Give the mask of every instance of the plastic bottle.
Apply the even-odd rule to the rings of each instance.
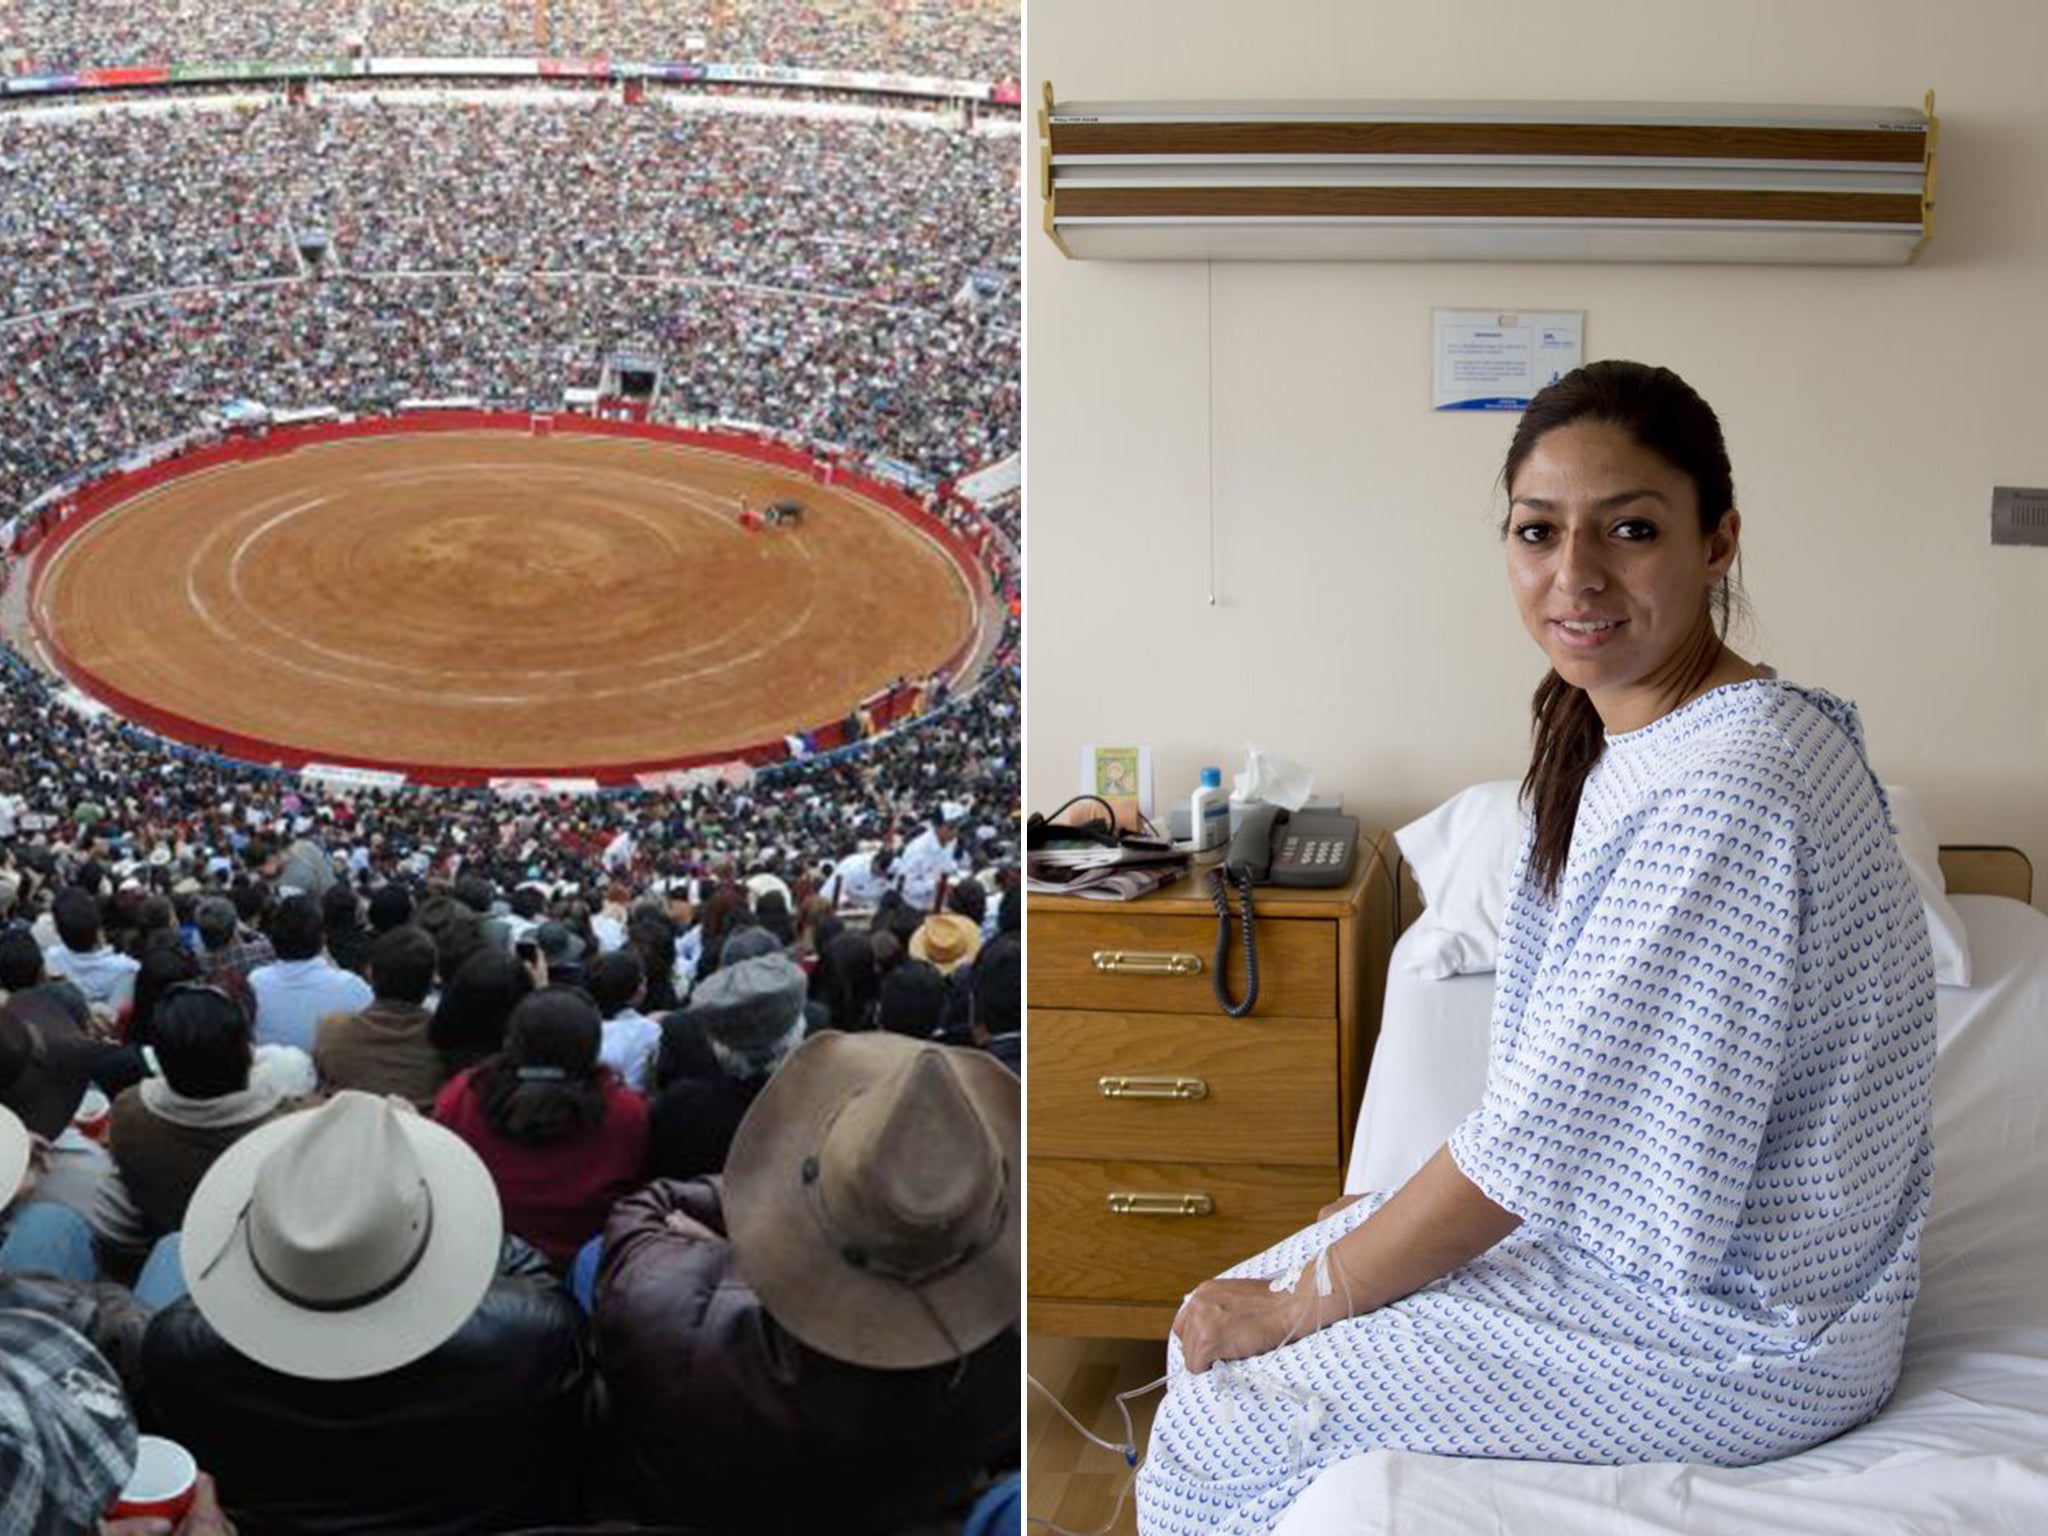
[[[1230,824],[1228,794],[1222,787],[1220,768],[1204,767],[1200,773],[1200,786],[1192,793],[1190,805],[1190,844],[1195,862],[1199,864],[1213,863],[1222,857],[1230,839]]]

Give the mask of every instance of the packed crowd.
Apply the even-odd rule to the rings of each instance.
[[[1013,296],[1018,194],[1016,140],[905,123],[636,107],[569,96],[570,106],[357,103],[349,106],[101,114],[62,122],[0,114],[0,167],[11,189],[0,224],[4,316],[14,317],[167,288],[294,274],[293,234],[317,227],[333,241],[332,260],[352,271],[569,272],[744,282],[893,306],[944,307],[978,271],[996,274]]]
[[[615,57],[645,61],[688,59],[919,74],[980,81],[1013,80],[1019,72],[1020,8],[1015,0],[711,0],[689,7],[641,0],[376,0],[341,6],[286,0],[255,6],[169,4],[162,0],[133,5],[78,4],[75,0],[8,0],[0,9],[0,56],[16,74],[137,63],[292,59],[341,56],[360,47],[374,55]]]
[[[478,396],[491,405],[551,407],[616,344],[649,345],[666,368],[663,418],[759,421],[943,478],[1013,453],[1019,434],[1015,163],[999,141],[897,125],[736,116],[699,119],[655,109],[407,108],[295,111],[282,107],[26,125],[0,117],[0,163],[11,189],[0,212],[0,301],[16,319],[0,323],[0,516],[71,474],[203,425],[207,412],[240,397],[283,407],[387,408],[408,397]],[[314,226],[329,233],[331,276],[302,279],[291,237]]]
[[[816,1528],[884,1536],[1016,1529],[1021,961],[1017,892],[976,877],[972,810],[940,801],[914,836],[780,874],[772,851],[692,879],[657,877],[620,838],[602,853],[603,889],[493,879],[496,858],[387,859],[374,809],[286,797],[274,822],[232,799],[168,825],[180,786],[145,791],[150,854],[107,803],[48,817],[8,796],[0,844],[0,1522],[10,1530],[86,1533],[138,1461],[138,1431],[174,1439],[207,1475],[179,1536],[383,1529],[454,1535],[621,1514],[707,1533]]]
[[[473,396],[493,406],[559,409],[564,388],[592,375],[611,346],[650,344],[665,369],[660,418],[764,423],[864,455],[896,459],[940,479],[1002,459],[1017,450],[1021,406],[1016,339],[961,311],[844,310],[773,292],[704,286],[630,285],[594,280],[507,277],[497,279],[329,280],[170,296],[139,305],[0,329],[0,517],[73,473],[109,462],[122,453],[202,427],[228,401],[250,397],[277,408],[391,409],[404,399]]]
[[[112,716],[75,713],[56,700],[42,674],[9,654],[1,695],[0,833],[86,827],[135,868],[170,871],[168,879],[203,876],[267,827],[314,825],[357,876],[423,878],[469,868],[509,886],[533,880],[593,899],[616,877],[654,882],[771,872],[795,883],[820,884],[835,860],[903,836],[940,801],[970,807],[964,845],[974,872],[1016,868],[1021,795],[1015,620],[976,688],[948,698],[922,720],[851,750],[765,769],[744,785],[715,781],[684,789],[510,803],[489,792],[332,789],[174,747]]]

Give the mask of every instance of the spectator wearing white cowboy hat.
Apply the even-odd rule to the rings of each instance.
[[[599,1362],[614,1406],[613,1449],[620,1488],[641,1519],[691,1521],[711,1530],[831,1530],[838,1536],[863,1536],[961,1517],[988,1468],[1015,1464],[1019,1351],[1019,1082],[985,1055],[874,1033],[824,1033],[807,1040],[770,1080],[742,1122],[721,1180],[661,1181],[619,1203],[606,1230],[595,1318]]]
[[[433,1536],[569,1518],[576,1514],[586,1360],[576,1309],[533,1250],[505,1235],[490,1172],[460,1138],[394,1100],[344,1090],[321,1109],[271,1122],[239,1140],[215,1162],[191,1199],[177,1257],[189,1294],[156,1314],[144,1341],[144,1366],[158,1422],[217,1476],[228,1509],[256,1528],[318,1533],[378,1529]]]

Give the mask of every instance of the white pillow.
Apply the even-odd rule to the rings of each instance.
[[[1407,947],[1409,969],[1430,979],[1495,970],[1499,925],[1507,902],[1508,886],[1526,834],[1528,818],[1520,803],[1517,781],[1496,781],[1473,786],[1394,834],[1402,853],[1414,872],[1426,905]]]
[[[1471,787],[1394,834],[1402,853],[1413,870],[1426,904],[1409,947],[1408,969],[1431,979],[1494,971],[1509,883],[1529,826],[1516,781],[1492,781]],[[1933,948],[1936,983],[1968,987],[1972,970],[1965,928],[1946,896],[1935,837],[1919,796],[1910,790],[1888,785],[1884,790],[1897,831],[1897,844],[1925,908]]]
[[[1971,983],[1971,962],[1965,927],[1945,895],[1945,881],[1939,865],[1938,845],[1923,799],[1916,791],[1888,784],[1883,790],[1897,831],[1896,842],[1925,908],[1933,951],[1936,984],[1968,987]]]

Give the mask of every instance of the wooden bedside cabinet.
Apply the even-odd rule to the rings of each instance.
[[[1204,871],[1129,904],[1032,895],[1027,906],[1029,1145],[1028,1324],[1032,1330],[1083,1336],[1164,1337],[1183,1296],[1197,1284],[1298,1229],[1339,1194],[1378,1019],[1392,925],[1387,834],[1367,831],[1348,885],[1327,891],[1258,886],[1254,899],[1260,985],[1257,1007],[1241,1020],[1223,1014],[1212,992],[1216,921]],[[1244,992],[1242,937],[1233,919],[1226,982],[1234,998]]]

